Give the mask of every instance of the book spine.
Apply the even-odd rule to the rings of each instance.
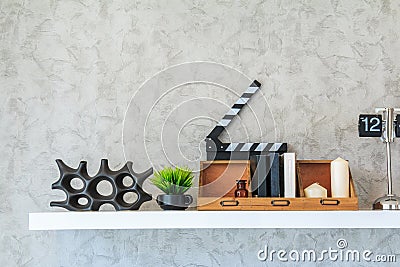
[[[270,189],[271,191],[270,196],[273,197],[280,197],[281,195],[280,177],[279,172],[279,154],[277,153],[271,153],[270,156],[271,167],[270,174]]]
[[[290,198],[294,198],[296,195],[296,175],[295,164],[296,160],[295,157],[295,153],[284,153],[283,158],[284,156],[284,197]]]
[[[270,160],[268,155],[258,155],[254,156],[251,156],[251,164],[252,174],[251,187],[252,195],[254,196],[263,197],[267,197],[271,194],[269,194],[268,185],[269,181],[268,180],[268,176],[270,169]]]

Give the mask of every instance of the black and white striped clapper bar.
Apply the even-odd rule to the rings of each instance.
[[[257,92],[261,85],[256,79],[252,83],[232,107],[219,122],[217,125],[206,138],[206,144],[207,160],[249,160],[250,156],[271,153],[283,153],[287,152],[287,143],[223,143],[219,140],[219,136],[236,116],[238,115],[240,111],[246,104],[253,95]]]

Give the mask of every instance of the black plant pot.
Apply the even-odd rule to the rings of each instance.
[[[190,195],[184,194],[186,195],[170,195],[165,194],[161,195],[158,195],[156,200],[160,207],[164,210],[183,210],[187,209],[189,205],[193,202],[193,197]]]

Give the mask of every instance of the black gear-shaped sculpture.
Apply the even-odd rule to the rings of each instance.
[[[99,171],[96,175],[92,177],[88,174],[86,161],[81,161],[77,169],[72,168],[66,165],[61,159],[57,159],[56,162],[60,172],[60,176],[59,180],[52,184],[52,189],[58,189],[64,191],[66,195],[66,200],[57,202],[51,202],[49,206],[56,207],[61,207],[73,211],[98,211],[103,204],[111,204],[117,211],[124,210],[138,210],[143,203],[152,200],[152,196],[142,189],[143,183],[153,172],[153,167],[142,173],[135,173],[132,168],[133,163],[129,161],[118,171],[114,171],[110,170],[107,159],[102,159]],[[100,194],[97,189],[97,185],[102,181],[106,181],[110,183],[113,189],[111,194],[107,196]],[[137,194],[137,200],[130,204],[124,200],[124,195],[131,192]],[[72,186],[71,181],[75,178],[80,179],[83,184],[81,188],[77,189]],[[126,177],[131,177],[133,181],[132,185],[128,186],[124,185],[123,180]]]

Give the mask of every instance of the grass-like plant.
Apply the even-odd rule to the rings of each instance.
[[[161,170],[154,173],[154,178],[150,179],[152,183],[166,194],[169,195],[180,195],[185,193],[192,185],[193,180],[194,176],[192,172],[189,168],[184,167],[184,168],[177,167],[174,169],[170,167],[166,167]]]

